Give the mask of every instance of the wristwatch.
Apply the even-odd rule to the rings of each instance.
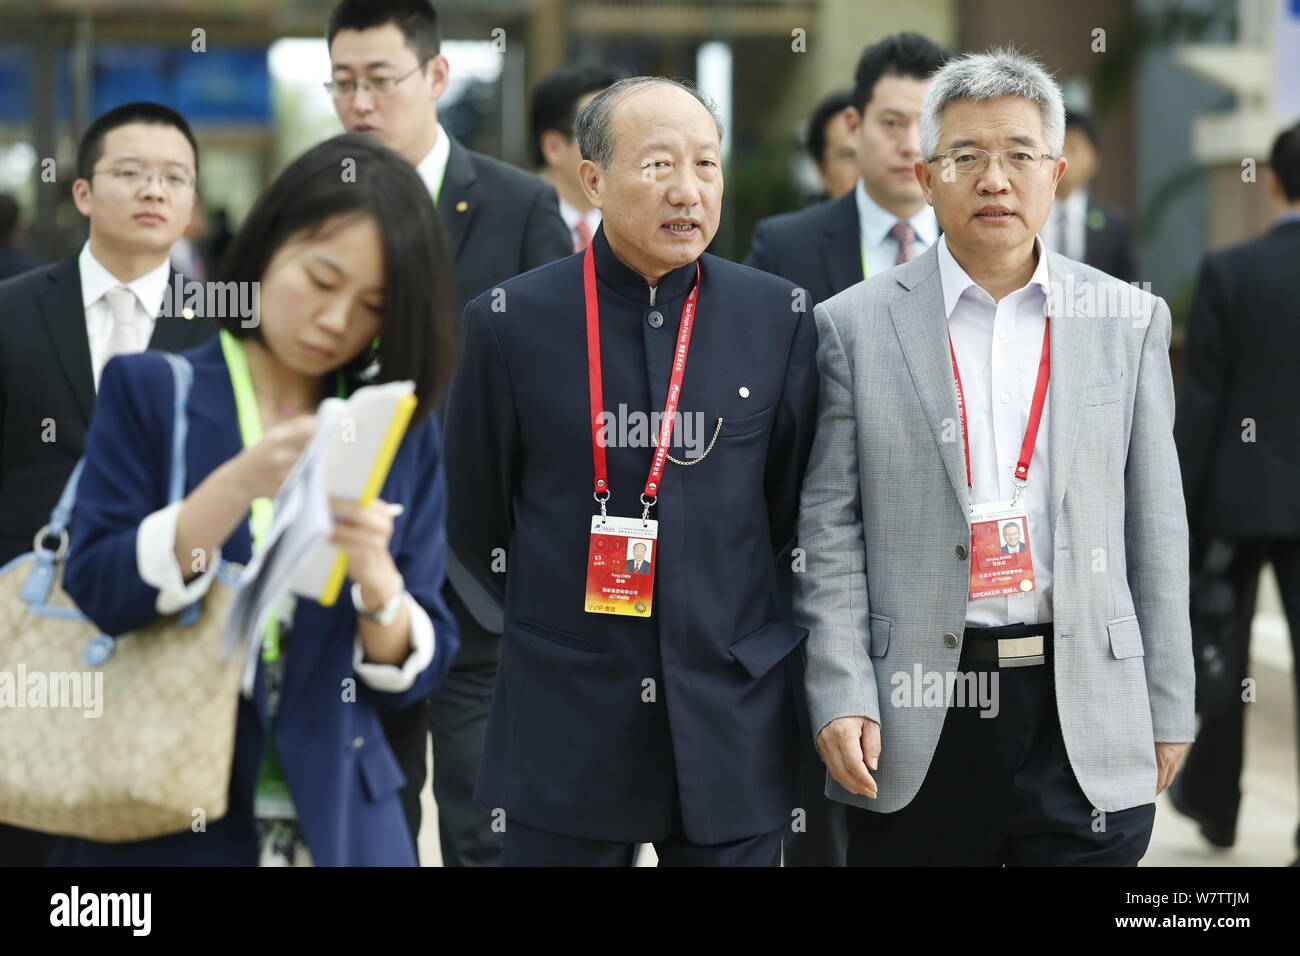
[[[382,626],[389,626],[396,620],[406,592],[403,580],[399,574],[398,581],[398,586],[391,597],[375,610],[368,609],[364,604],[362,594],[362,588],[360,582],[354,582],[351,591],[352,601],[355,609],[360,616],[373,621]]]

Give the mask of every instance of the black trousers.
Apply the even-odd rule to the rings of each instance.
[[[530,827],[514,821],[507,821],[502,865],[507,866],[558,866],[623,867],[633,865],[638,843],[622,843],[567,836]],[[784,825],[768,833],[720,844],[701,845],[688,842],[681,825],[680,807],[674,806],[672,831],[665,840],[653,842],[661,866],[775,867],[780,866],[782,835],[788,827]]]
[[[41,832],[24,829],[0,823],[0,867],[13,866],[43,866],[53,849],[57,837]]]
[[[787,827],[782,842],[784,866],[845,866],[848,840],[845,806],[825,797],[826,767],[817,751],[807,709],[804,688],[798,685],[794,690],[799,724],[799,807],[804,810],[804,830],[800,831]]]
[[[1068,760],[1057,717],[1050,634],[1044,639],[1046,663],[1035,666],[1005,667],[971,660],[973,642],[1030,634],[1035,628],[1015,624],[1009,628],[966,631],[960,670],[984,675],[996,706],[996,717],[980,717],[994,707],[949,705],[932,764],[913,802],[892,814],[848,807],[849,865],[1010,866],[1088,865],[1093,866],[1135,866],[1147,850],[1154,820],[1154,803],[1107,814],[1095,809],[1081,791]]]
[[[422,819],[421,796],[427,774],[426,739],[431,733],[433,758],[433,794],[438,810],[440,844],[443,866],[499,866],[503,837],[493,830],[491,811],[473,801],[473,789],[476,782],[499,655],[500,637],[481,628],[449,586],[444,592],[457,623],[461,646],[446,678],[432,698],[402,711],[386,711],[381,717],[387,738],[408,781],[401,798],[413,841],[417,846]]]
[[[1203,715],[1197,735],[1175,784],[1181,801],[1212,829],[1230,838],[1235,836],[1241,797],[1240,780],[1244,759],[1244,725],[1245,703],[1238,694],[1230,707],[1213,714]],[[1294,660],[1300,661],[1300,541],[1253,541],[1233,541],[1236,551],[1227,574],[1238,600],[1228,651],[1228,662],[1238,687],[1248,675],[1250,630],[1256,604],[1259,576],[1265,561],[1272,563],[1285,610]],[[1300,666],[1292,669],[1297,700],[1300,704]],[[1296,845],[1300,848],[1300,829],[1296,830]]]

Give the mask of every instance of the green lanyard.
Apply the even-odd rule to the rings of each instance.
[[[223,329],[219,332],[221,347],[231,381],[242,441],[245,448],[253,447],[261,441],[263,434],[261,419],[244,348],[236,338]],[[256,498],[251,505],[250,526],[254,549],[259,548],[270,530],[273,520],[273,501],[269,498]],[[263,660],[271,664],[280,658],[280,621],[273,615],[267,625],[263,647]],[[344,384],[340,374],[338,380],[338,397],[344,398]]]
[[[861,264],[862,268],[862,276],[864,280],[868,277],[869,273],[868,267],[867,250],[865,239],[860,237]]]

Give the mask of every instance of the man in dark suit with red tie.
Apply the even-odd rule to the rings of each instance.
[[[198,167],[197,146],[187,121],[164,105],[140,102],[116,107],[93,122],[80,141],[72,195],[79,211],[89,220],[89,238],[77,255],[0,283],[0,566],[33,548],[33,537],[45,523],[83,451],[103,366],[115,355],[151,349],[181,351],[199,345],[215,332],[215,324],[184,309],[190,295],[176,296],[179,275],[169,265],[170,248],[191,220]],[[39,865],[54,842],[48,836],[0,826],[0,865]]]

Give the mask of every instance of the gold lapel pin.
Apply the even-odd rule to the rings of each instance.
[[[741,386],[738,391],[739,394],[742,399],[747,399],[750,395],[750,390],[745,386]]]
[[[183,307],[181,314],[182,318],[186,320],[192,320],[195,316],[195,311],[190,307]]]
[[[462,213],[468,210],[468,204],[465,200],[461,200],[456,204],[455,208],[458,213]]]

